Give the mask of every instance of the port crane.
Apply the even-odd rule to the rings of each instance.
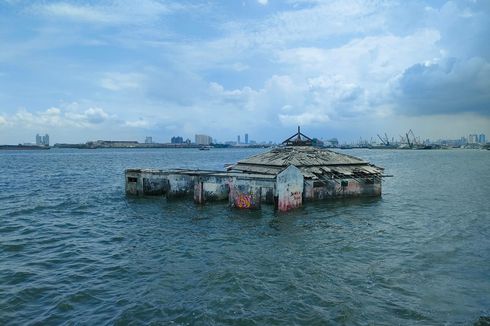
[[[382,138],[378,133],[377,135],[380,140],[381,140],[382,144],[386,146],[390,146],[389,138],[388,137],[386,133],[384,134],[385,138]]]
[[[409,131],[405,133],[405,136],[401,136],[400,134],[400,138],[402,143],[406,143],[410,149],[411,149],[415,147],[419,147],[420,145],[420,143],[412,130],[411,128]]]

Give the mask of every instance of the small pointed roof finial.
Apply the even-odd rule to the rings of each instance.
[[[283,145],[284,144],[288,146],[311,146],[312,144],[312,139],[301,133],[300,127],[298,124],[298,130],[296,134],[283,141]]]

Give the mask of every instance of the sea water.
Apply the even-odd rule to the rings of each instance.
[[[192,149],[119,149],[73,150],[52,149],[48,151],[0,151],[0,324],[153,324],[204,325],[226,324],[249,325],[297,324],[306,325],[410,325],[473,324],[482,316],[490,316],[490,151],[466,150],[405,151],[401,150],[344,150],[382,167],[394,177],[383,179],[383,197],[309,203],[291,213],[279,214],[266,204],[260,211],[242,211],[229,208],[225,202],[196,206],[191,199],[167,200],[162,197],[135,198],[124,196],[124,169],[132,167],[222,169],[224,165],[260,152],[265,149],[214,149],[207,151]]]

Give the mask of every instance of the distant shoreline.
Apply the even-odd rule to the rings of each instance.
[[[38,150],[61,149],[87,149],[91,150],[96,149],[155,149],[159,148],[170,149],[199,149],[203,146],[199,145],[191,145],[179,146],[163,144],[154,144],[110,145],[98,145],[76,144],[56,144],[52,146],[18,145],[0,145],[0,150]],[[254,145],[240,146],[220,145],[216,145],[209,148],[224,148],[233,149],[256,148],[268,148],[273,146],[271,145]]]
[[[45,146],[29,145],[0,145],[0,150],[49,150],[50,148],[49,146]]]

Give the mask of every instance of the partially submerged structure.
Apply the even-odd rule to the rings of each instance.
[[[226,171],[215,171],[176,169],[168,170],[138,169],[129,169],[125,171],[126,193],[130,195],[163,195],[169,197],[192,195],[196,203],[201,204],[210,201],[227,200],[232,207],[251,209],[260,208],[262,204],[272,204],[280,211],[287,211],[301,206],[303,202],[308,201],[361,196],[380,196],[383,169],[358,158],[328,150],[313,147],[313,140],[302,134],[298,126],[298,132],[284,141],[282,146],[240,161],[228,167]]]

